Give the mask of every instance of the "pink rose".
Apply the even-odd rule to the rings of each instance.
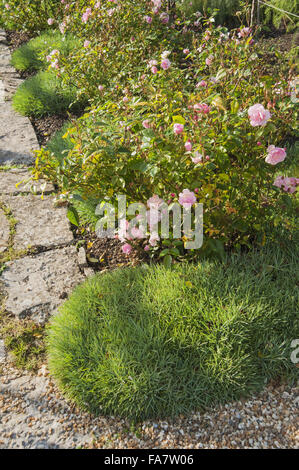
[[[160,239],[159,235],[157,233],[153,233],[153,235],[152,233],[149,240],[149,244],[154,247],[155,245],[156,247],[157,243]]]
[[[286,157],[286,152],[283,148],[275,147],[274,145],[270,145],[267,150],[268,152],[268,154],[265,160],[268,163],[272,165],[276,165],[278,163],[283,162]]]
[[[129,244],[127,243],[123,245],[122,248],[123,253],[127,254],[128,255],[130,254],[132,250],[132,246]]]
[[[187,48],[183,50],[183,53],[186,55],[188,55],[190,52],[191,51]]]
[[[215,56],[211,55],[206,59],[206,62],[205,60],[206,65],[210,66],[212,63],[214,59],[214,57]]]
[[[250,119],[250,124],[255,127],[258,126],[265,126],[265,125],[270,118],[271,116],[270,112],[264,108],[264,106],[260,104],[255,104],[248,109],[248,115]]]
[[[169,21],[169,15],[165,12],[163,12],[162,14],[161,12],[160,19],[161,20],[163,24],[167,24]]]
[[[179,203],[185,208],[191,208],[192,205],[196,202],[196,198],[195,194],[187,189],[184,189],[182,193],[179,194]]]
[[[48,25],[53,25],[54,23],[54,19],[50,18],[47,20]]]
[[[275,187],[281,188],[286,192],[290,193],[294,193],[296,191],[297,187],[299,184],[299,178],[291,177],[277,176],[277,177],[273,183]]]
[[[156,66],[152,66],[151,68],[151,72],[154,74],[155,74],[159,71],[158,70]]]
[[[192,149],[192,144],[190,140],[189,140],[185,143],[185,147],[186,151],[191,151]]]
[[[152,22],[152,17],[150,16],[145,16],[145,21],[149,24],[153,23]]]
[[[196,88],[202,87],[206,88],[208,85],[206,81],[202,80],[196,85]]]
[[[203,156],[197,151],[193,154],[196,156],[192,157],[191,158],[192,162],[195,164],[197,164],[203,161]]]
[[[158,210],[159,208],[163,203],[164,202],[163,199],[159,198],[159,196],[157,195],[155,195],[153,196],[147,200],[147,204],[148,208]]]
[[[163,61],[162,59],[161,66],[164,70],[165,70],[169,69],[171,65],[171,63],[169,59],[164,59]]]
[[[182,124],[175,123],[177,124],[174,124],[173,130],[176,135],[182,134],[184,130],[184,125]]]
[[[104,86],[103,85],[99,85],[98,87],[99,91],[103,91],[104,90]]]
[[[203,113],[204,114],[208,114],[211,110],[211,108],[205,103],[201,103],[203,104],[195,104],[194,107],[193,106],[195,112]]]
[[[151,128],[150,127],[150,121],[148,120],[144,120],[142,123],[143,127],[147,129]]]

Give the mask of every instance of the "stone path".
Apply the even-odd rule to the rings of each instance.
[[[15,369],[0,337],[0,448],[76,448],[80,447],[115,448],[213,448],[221,447],[236,448],[296,448],[299,444],[297,415],[298,409],[298,390],[285,387],[279,390],[268,389],[262,394],[247,401],[235,403],[202,414],[198,413],[173,420],[142,423],[137,433],[128,430],[130,426],[126,421],[116,418],[93,417],[76,409],[63,398],[48,374],[47,368],[44,364],[36,375]],[[44,323],[63,301],[76,285],[85,279],[79,267],[86,270],[86,261],[81,252],[79,261],[73,242],[73,236],[67,221],[65,208],[54,206],[53,186],[41,181],[34,183],[35,194],[31,193],[30,173],[26,167],[33,162],[32,151],[39,147],[29,119],[18,116],[13,110],[10,101],[13,91],[21,81],[9,63],[10,56],[4,33],[0,29],[0,256],[6,253],[9,247],[13,260],[6,262],[6,268],[0,276],[0,287],[5,293],[5,309],[18,319],[28,317],[38,323]],[[13,234],[8,216],[10,212],[16,223]],[[21,163],[23,168],[5,167]]]

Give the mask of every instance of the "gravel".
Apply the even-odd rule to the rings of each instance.
[[[49,376],[46,365],[42,366],[37,375],[21,372],[5,362],[2,366],[2,375],[0,379],[0,448],[62,448],[159,449],[186,449],[247,448],[251,449],[282,448],[299,448],[298,412],[299,404],[299,388],[286,386],[269,386],[261,393],[247,400],[236,402],[201,413],[195,413],[189,416],[181,416],[173,420],[161,421],[147,421],[133,427],[125,420],[114,417],[94,417],[77,409],[63,398]]]

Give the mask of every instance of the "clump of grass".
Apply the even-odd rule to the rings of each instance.
[[[93,277],[77,288],[52,321],[48,330],[48,352],[50,369],[65,394],[79,406],[94,413],[115,414],[137,421],[142,419],[172,416],[234,400],[260,390],[268,381],[278,378],[291,381],[296,379],[298,370],[291,361],[291,341],[299,336],[298,303],[298,247],[289,245],[282,251],[270,249],[245,255],[233,255],[224,262],[206,261],[199,265],[177,265],[171,270],[161,266],[124,269]]]
[[[54,158],[60,163],[62,163],[67,152],[73,148],[73,144],[70,137],[68,136],[64,138],[65,135],[68,129],[71,125],[70,121],[66,121],[60,130],[56,132],[45,146],[45,150],[49,151]]]
[[[74,112],[78,111],[82,106],[76,101],[76,87],[63,87],[59,79],[51,72],[46,72],[40,71],[38,74],[24,81],[18,88],[13,97],[13,106],[16,111],[25,116],[41,117],[46,115],[50,115],[63,113],[70,108]]]
[[[67,56],[78,44],[78,40],[73,36],[67,34],[64,38],[58,31],[48,31],[32,39],[13,52],[11,60],[12,65],[19,71],[28,71],[32,72],[44,69],[49,65],[46,60],[46,56],[53,50],[57,48],[63,56]]]

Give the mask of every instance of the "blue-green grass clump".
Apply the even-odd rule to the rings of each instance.
[[[47,115],[62,114],[69,110],[73,112],[77,112],[82,107],[82,103],[77,102],[77,91],[75,87],[69,86],[63,86],[61,82],[53,72],[41,71],[36,75],[27,79],[19,86],[13,97],[13,108],[23,116],[40,117]]]
[[[299,271],[298,260],[299,248],[291,245],[284,250],[269,249],[244,255],[233,255],[224,262],[206,261],[199,265],[180,264],[168,269],[162,266],[145,266],[122,269],[93,277],[77,288],[52,320],[48,330],[48,351],[50,370],[64,393],[80,407],[94,413],[117,415],[136,421],[151,418],[161,418],[183,414],[247,396],[262,389],[268,381],[279,379],[294,382],[298,376],[298,370],[291,360],[291,341],[299,336],[298,302],[299,298],[298,283]]]

